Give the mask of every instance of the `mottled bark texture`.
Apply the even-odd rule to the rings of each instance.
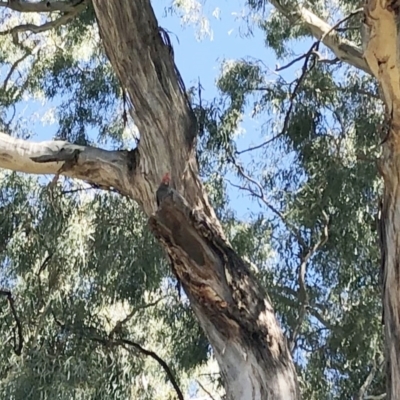
[[[379,82],[387,108],[387,114],[388,128],[383,137],[383,148],[380,167],[385,186],[381,214],[381,233],[383,280],[383,297],[386,350],[387,380],[387,400],[400,400],[400,255],[400,99],[399,16],[399,2],[391,0],[369,0],[365,7],[365,17],[364,56],[372,72]]]

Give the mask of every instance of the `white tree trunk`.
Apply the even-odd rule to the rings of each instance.
[[[365,32],[364,43],[365,51],[364,56],[372,72],[379,81],[387,108],[387,119],[388,125],[383,137],[383,151],[380,166],[380,170],[383,177],[385,186],[381,218],[382,259],[383,275],[383,296],[387,376],[387,391],[386,395],[388,400],[400,400],[400,157],[400,83],[399,32],[398,28],[399,14],[399,5],[395,2],[386,0],[376,1],[369,0],[365,8]]]

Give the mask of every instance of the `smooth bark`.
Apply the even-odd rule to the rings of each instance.
[[[400,85],[399,32],[398,28],[399,14],[399,6],[392,1],[369,1],[365,9],[365,57],[371,70],[379,82],[382,90],[387,109],[387,129],[384,133],[383,142],[383,148],[380,169],[385,185],[381,216],[381,234],[383,281],[383,297],[387,377],[387,400],[400,400],[400,157]]]

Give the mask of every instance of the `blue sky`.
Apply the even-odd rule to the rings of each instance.
[[[176,63],[187,86],[196,85],[199,77],[205,90],[204,95],[211,98],[218,94],[215,87],[215,80],[218,75],[220,64],[223,59],[237,59],[247,56],[270,60],[269,65],[275,65],[276,61],[273,53],[267,50],[263,44],[263,36],[260,30],[256,29],[253,37],[244,37],[239,33],[246,31],[246,23],[239,16],[243,6],[243,2],[238,0],[210,1],[205,1],[204,12],[210,23],[213,37],[204,36],[202,40],[196,40],[197,27],[193,25],[182,26],[180,18],[176,15],[170,13],[166,14],[163,2],[156,0],[152,4],[160,25],[172,33],[170,37],[173,43]],[[220,10],[218,19],[212,15],[218,4]]]

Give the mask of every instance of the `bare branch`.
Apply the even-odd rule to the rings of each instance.
[[[281,67],[278,67],[274,70],[278,72],[286,69],[290,67],[299,61],[303,59],[307,56],[308,53],[305,53],[297,57],[291,61],[287,64]]]
[[[6,296],[8,302],[14,319],[17,326],[13,329],[14,333],[14,351],[16,355],[20,356],[22,351],[23,345],[23,340],[22,325],[15,308],[14,301],[11,291],[5,290],[0,290],[0,295]],[[15,333],[15,329],[16,329],[18,337],[18,341],[15,334]]]
[[[324,58],[318,51],[314,51],[313,54],[315,54],[317,57],[317,61],[320,63],[329,64],[331,65],[336,64],[341,61],[336,57],[334,59]]]
[[[273,206],[267,199],[261,184],[251,177],[244,171],[243,167],[239,165],[234,159],[230,160],[237,170],[240,176],[255,186],[258,190],[258,193],[250,187],[246,187],[234,184],[228,180],[227,181],[233,186],[238,188],[249,192],[253,196],[257,198],[272,212],[281,219],[281,221],[285,224],[287,228],[296,238],[298,242],[303,248],[307,248],[307,245],[304,240],[301,236],[298,230],[291,222],[287,220],[283,213]]]
[[[114,188],[123,194],[129,195],[135,199],[132,183],[138,162],[137,151],[109,151],[87,146],[81,146],[62,141],[48,141],[36,143],[14,138],[4,133],[0,133],[0,168],[33,174],[58,174],[83,180],[95,184],[100,188]]]
[[[22,62],[33,53],[28,51],[21,57],[14,62],[11,67],[3,83],[3,91],[6,91],[7,89],[7,85],[13,73],[21,62]]]
[[[315,42],[305,54],[298,59],[306,58],[302,67],[302,72],[300,76],[297,80],[296,84],[289,98],[289,106],[284,119],[283,126],[280,132],[272,138],[260,144],[246,149],[241,151],[237,151],[236,154],[238,155],[258,149],[259,149],[269,144],[273,141],[285,134],[289,125],[291,115],[293,110],[295,98],[300,87],[306,76],[312,69],[315,65],[315,61],[309,69],[308,64],[311,57],[318,48],[319,42]]]
[[[329,217],[323,210],[322,213],[325,219],[325,225],[321,236],[317,243],[315,243],[313,247],[308,249],[305,253],[301,258],[301,262],[299,267],[298,278],[299,285],[298,296],[300,302],[300,306],[299,315],[297,319],[296,324],[293,330],[290,341],[290,347],[292,352],[295,348],[296,340],[300,331],[302,324],[306,315],[309,301],[305,279],[308,262],[313,255],[321,248],[325,245],[328,239],[328,231]]]
[[[322,41],[323,42],[326,37],[340,26],[340,25],[348,20],[354,16],[362,12],[363,10],[363,8],[361,7],[351,12],[346,16],[333,25],[329,30],[324,33],[319,41],[321,42]]]
[[[244,150],[235,152],[237,155],[259,149],[269,144],[285,134],[289,124],[291,115],[293,108],[296,95],[301,84],[304,80],[308,72],[315,66],[315,60],[309,69],[308,67],[308,63],[312,55],[317,57],[317,61],[326,63],[335,64],[340,57],[333,59],[324,59],[318,51],[321,42],[325,44],[325,40],[329,37],[336,28],[355,15],[360,13],[364,9],[359,8],[340,20],[333,26],[323,32],[322,36],[315,42],[312,45],[307,52],[291,61],[287,65],[277,68],[276,71],[281,71],[291,66],[300,60],[305,59],[302,69],[301,75],[298,79],[295,87],[289,99],[289,107],[286,113],[282,129],[279,133],[272,138],[258,145],[250,147]],[[274,1],[270,1],[273,5]]]
[[[204,386],[200,381],[201,380],[196,379],[196,381],[202,390],[209,396],[211,400],[215,400],[215,399],[212,395]]]
[[[340,20],[338,22],[322,35],[322,37],[312,46],[311,51],[313,54],[318,55],[318,61],[321,61],[333,63],[340,59],[336,58],[333,60],[329,60],[323,59],[323,57],[319,54],[317,50],[312,50],[313,47],[318,47],[320,42],[323,42],[326,37],[332,32],[337,29],[340,25],[348,20],[355,15],[359,14],[363,11],[363,7],[358,9],[348,14],[347,16]],[[285,69],[291,66],[297,62],[304,58],[308,55],[310,51],[309,52],[302,55],[296,58],[286,65],[282,67],[276,69],[276,71],[280,71]]]

